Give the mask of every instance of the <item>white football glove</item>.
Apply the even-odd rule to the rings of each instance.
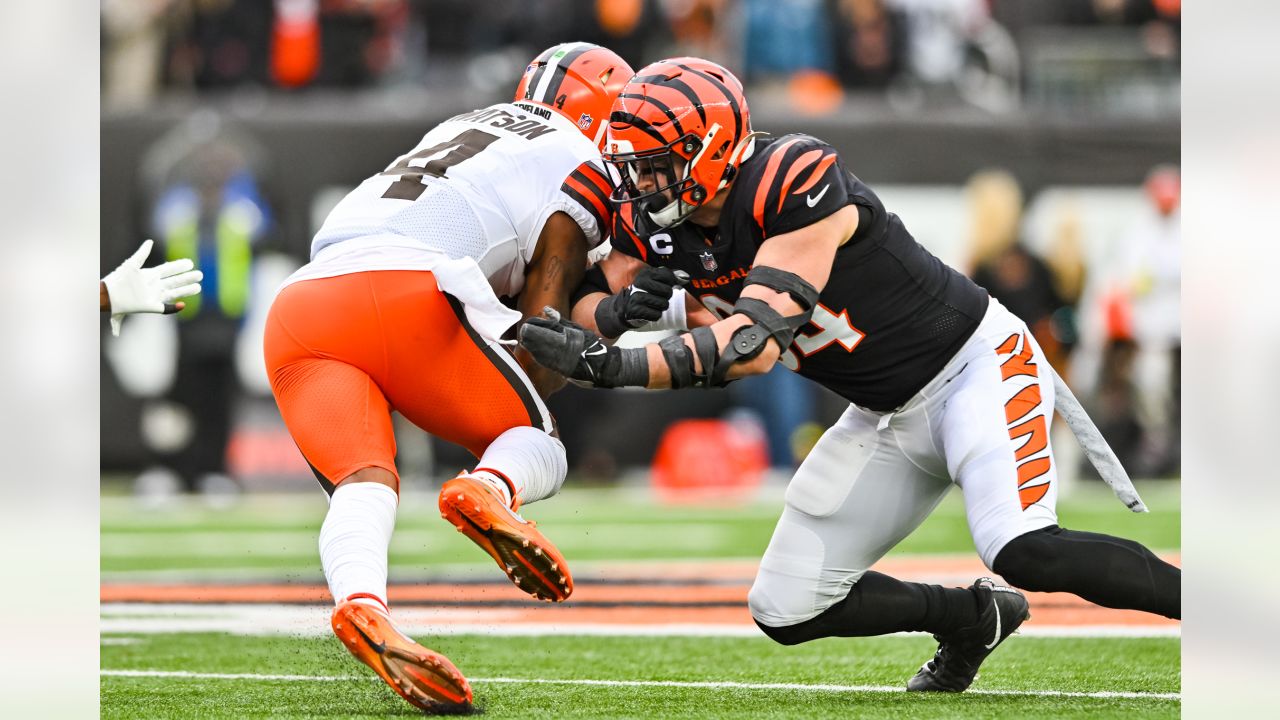
[[[202,271],[194,270],[194,262],[187,258],[171,261],[155,267],[147,268],[142,267],[154,243],[149,239],[144,241],[138,250],[102,280],[107,289],[110,305],[112,334],[118,337],[124,315],[143,312],[171,314],[179,310],[175,302],[181,298],[198,294],[201,290]]]

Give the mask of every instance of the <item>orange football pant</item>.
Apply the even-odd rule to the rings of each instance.
[[[396,450],[391,415],[396,410],[425,432],[462,446],[478,457],[497,436],[518,425],[544,428],[541,402],[513,356],[500,346],[484,341],[469,324],[459,301],[438,289],[433,273],[425,271],[371,271],[297,282],[284,288],[272,304],[265,329],[264,352],[272,391],[290,434],[328,492],[349,475],[365,467],[384,468],[399,478],[394,462]]]

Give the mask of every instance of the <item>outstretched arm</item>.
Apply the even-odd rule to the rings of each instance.
[[[619,252],[611,252],[587,272],[583,286],[578,290],[572,314],[574,321],[608,339],[615,339],[630,330],[649,329],[688,329],[686,304],[688,297],[683,289],[690,277],[683,271],[651,266],[638,259]]]
[[[142,267],[152,248],[154,242],[149,239],[144,241],[136,252],[100,281],[100,311],[111,312],[112,333],[118,336],[124,315],[143,312],[168,314],[178,312],[186,306],[178,299],[200,293],[203,274],[194,268],[193,261],[185,258],[164,263],[158,266],[147,268]]]
[[[589,330],[562,320],[533,319],[521,329],[520,341],[538,361],[576,380],[603,387],[642,386],[653,388],[680,388],[688,386],[716,386],[739,377],[767,372],[777,361],[798,328],[806,322],[821,290],[827,284],[837,248],[854,234],[859,219],[856,208],[848,206],[815,223],[767,240],[759,249],[746,285],[731,317],[657,343],[631,349],[608,348]]]

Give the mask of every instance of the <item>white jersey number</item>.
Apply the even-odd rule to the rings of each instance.
[[[839,343],[846,351],[851,353],[866,335],[852,326],[846,309],[837,314],[818,303],[809,322],[817,328],[818,332],[811,334],[797,333],[791,346],[780,355],[779,362],[792,371],[798,371],[800,364],[796,351],[806,357],[816,353],[835,343]],[[712,294],[705,294],[698,299],[717,319],[723,320],[733,314],[733,306],[726,301]]]
[[[400,175],[398,179],[380,197],[414,201],[423,193],[426,187],[422,180],[424,175],[441,178],[448,169],[474,156],[499,139],[496,135],[476,129],[468,129],[451,140],[421,150],[403,158],[380,175]],[[415,165],[413,161],[421,161],[442,153],[446,153],[421,165]]]

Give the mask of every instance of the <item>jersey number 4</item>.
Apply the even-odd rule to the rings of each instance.
[[[453,139],[421,150],[405,157],[380,174],[401,176],[380,197],[415,201],[423,192],[426,186],[423,182],[423,176],[442,177],[448,169],[474,156],[499,138],[494,135],[474,128],[463,132]],[[421,165],[412,165],[413,161],[441,154],[446,153]]]
[[[821,304],[817,304],[809,321],[818,331],[812,334],[797,332],[791,346],[780,355],[779,362],[790,370],[797,371],[800,365],[798,354],[807,357],[825,349],[834,343],[838,343],[847,352],[852,352],[866,335],[851,324],[847,310],[842,310],[838,315]],[[707,294],[699,298],[703,305],[719,319],[723,319],[733,314],[733,308],[729,303],[715,295]]]

